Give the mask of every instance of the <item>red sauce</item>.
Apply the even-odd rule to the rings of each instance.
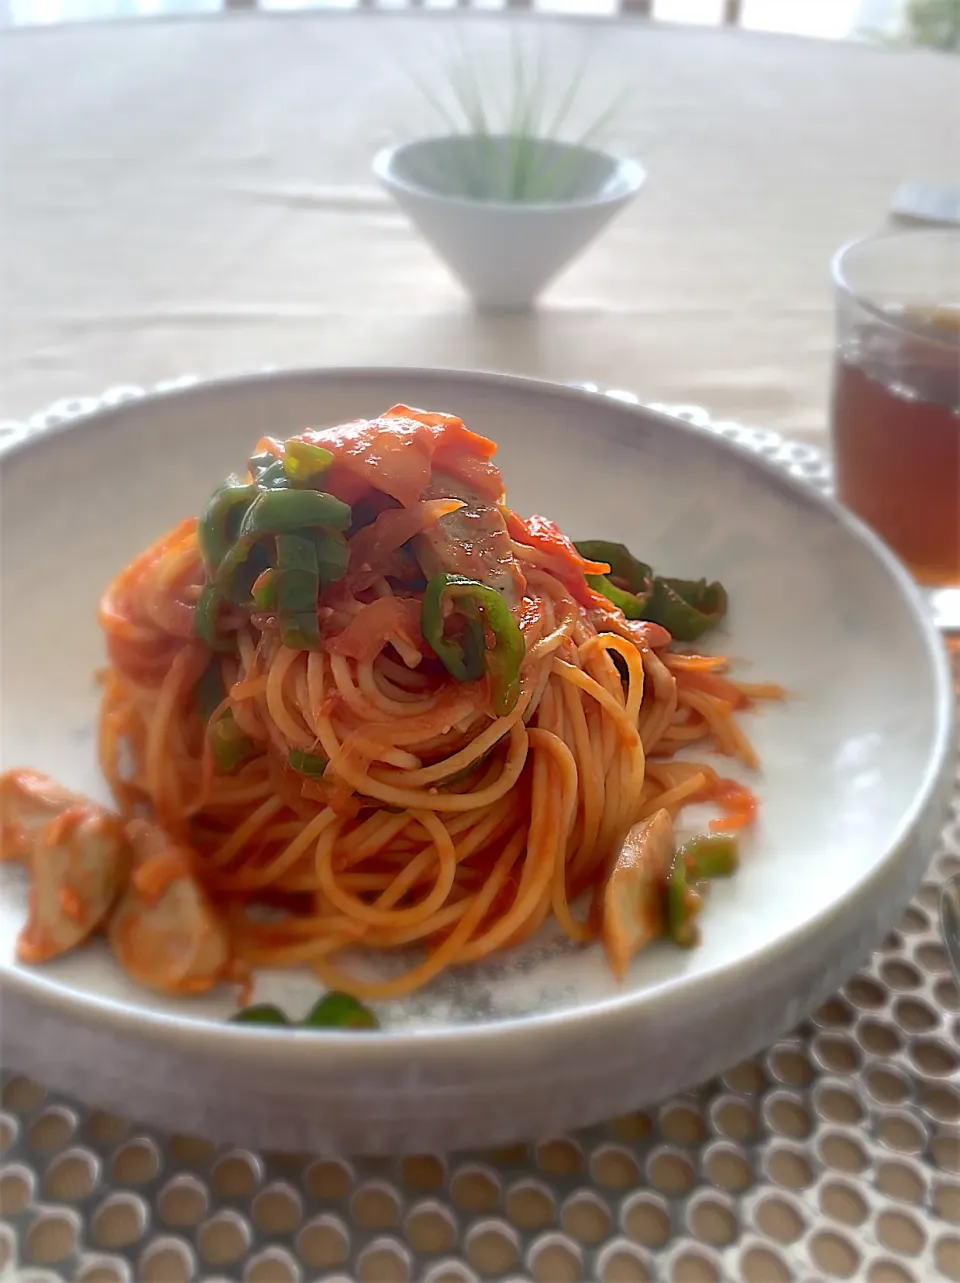
[[[301,439],[321,446],[332,453],[335,458],[325,481],[328,490],[352,505],[371,489],[382,491],[406,506],[414,504],[427,488],[433,469],[464,481],[481,495],[495,501],[503,494],[502,476],[491,460],[496,448],[493,442],[466,429],[459,417],[425,412],[398,404],[379,419],[354,421],[334,428],[304,431]]]

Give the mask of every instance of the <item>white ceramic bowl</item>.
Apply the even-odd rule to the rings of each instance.
[[[637,193],[646,175],[638,164],[589,148],[547,140],[527,140],[530,155],[524,163],[530,178],[526,200],[507,199],[517,140],[495,136],[451,135],[420,140],[380,151],[373,163],[373,172],[480,306],[509,310],[525,308]]]
[[[94,745],[97,693],[92,674],[104,657],[94,609],[102,586],[127,560],[174,521],[197,510],[214,484],[246,458],[257,437],[374,413],[399,400],[457,411],[473,428],[496,438],[512,505],[555,517],[572,536],[620,539],[668,573],[718,576],[733,601],[728,627],[710,644],[751,663],[751,673],[789,686],[792,700],[749,720],[763,762],[761,818],[738,877],[715,887],[707,903],[702,947],[687,953],[663,944],[637,957],[622,987],[613,982],[598,948],[566,948],[551,931],[493,962],[452,973],[406,1001],[380,1005],[383,1033],[326,1035],[224,1025],[234,1000],[228,991],[181,1003],[158,999],[127,981],[100,943],[40,969],[17,966],[12,943],[24,917],[26,889],[21,869],[0,865],[0,972],[4,1061],[64,1090],[159,1126],[272,1149],[364,1151],[443,1149],[546,1134],[617,1114],[705,1079],[772,1041],[834,990],[888,930],[921,878],[938,832],[952,765],[952,693],[946,661],[907,574],[865,529],[830,502],[756,458],[684,423],[602,397],[506,377],[446,372],[357,370],[295,373],[213,384],[120,405],[14,449],[2,465],[2,765],[32,764],[103,798]],[[319,991],[309,975],[275,972],[264,980],[261,993],[299,1016]]]

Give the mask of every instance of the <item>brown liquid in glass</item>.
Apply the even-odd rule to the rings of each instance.
[[[902,557],[919,582],[933,586],[960,585],[960,307],[891,313],[889,324],[866,319],[839,353],[835,375],[832,416],[838,497],[860,516]]]

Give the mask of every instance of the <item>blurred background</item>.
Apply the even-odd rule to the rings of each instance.
[[[204,377],[274,365],[396,364],[485,368],[560,380],[587,380],[665,403],[693,405],[824,447],[835,339],[830,259],[839,245],[897,219],[952,220],[960,154],[960,60],[960,0],[352,0],[0,0],[0,381],[0,419],[25,417],[56,400],[193,375]],[[486,132],[470,103],[477,81],[486,115],[519,137],[538,133],[526,113],[545,115],[544,130],[638,162],[649,176],[637,198],[561,272],[534,307],[503,313],[475,307],[435,238],[379,184],[370,166],[378,152],[441,134]],[[436,101],[445,94],[468,102],[459,125]],[[549,120],[573,91],[576,101],[561,129]]]
[[[431,10],[466,8],[478,10],[531,9],[545,13],[603,17],[626,11],[645,14],[666,22],[712,25],[729,22],[747,29],[833,39],[901,40],[939,48],[957,48],[960,43],[960,0],[518,0],[375,0],[378,9],[425,8]],[[374,0],[0,0],[0,25],[27,26],[100,19],[173,16],[255,8],[273,12],[319,9],[352,9],[370,7]]]

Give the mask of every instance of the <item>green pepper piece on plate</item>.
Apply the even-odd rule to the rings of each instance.
[[[321,585],[326,586],[336,582],[343,577],[347,570],[349,562],[349,547],[341,536],[321,535],[316,538],[317,559]]]
[[[335,990],[325,995],[316,1002],[300,1024],[304,1028],[340,1028],[373,1029],[379,1028],[379,1022],[373,1012],[364,1004],[350,995]]]
[[[207,728],[216,767],[221,773],[230,774],[257,753],[257,747],[238,726],[232,712],[228,710]]]
[[[739,868],[739,854],[737,839],[729,834],[714,833],[698,835],[685,843],[680,850],[680,854],[684,861],[688,873],[695,878],[710,878],[731,876]]]
[[[289,490],[291,483],[281,458],[272,458],[269,464],[259,471],[256,480],[256,486],[259,492],[283,490]]]
[[[275,609],[277,602],[277,579],[275,567],[269,567],[257,577],[252,586],[251,593],[254,606],[260,611],[269,611]]]
[[[216,709],[224,699],[225,693],[219,662],[215,661],[210,663],[201,676],[195,688],[195,697],[197,709],[204,720],[208,721]]]
[[[316,609],[320,588],[316,541],[310,537],[298,534],[283,534],[276,537],[277,562],[274,573],[276,585],[276,597],[278,612],[288,616],[312,611]]]
[[[211,575],[218,569],[221,562],[237,539],[242,521],[256,494],[256,487],[232,474],[213,494],[203,509],[197,527],[197,541],[205,567]]]
[[[677,641],[694,641],[720,621],[727,612],[727,596],[722,584],[716,581],[708,583],[705,578],[698,581],[656,577],[644,617],[665,627]]]
[[[203,588],[194,613],[194,633],[212,649],[220,651],[229,651],[235,647],[235,637],[225,637],[218,629],[218,617],[225,600],[222,592],[215,583],[208,583]]]
[[[315,444],[296,439],[286,441],[284,449],[283,470],[292,482],[309,483],[325,473],[333,462],[332,453]]]
[[[578,541],[575,546],[582,556],[592,561],[605,562],[610,565],[610,575],[586,575],[588,584],[618,607],[628,619],[642,619],[646,617],[644,612],[651,593],[653,574],[651,567],[633,557],[626,545],[600,540]]]
[[[451,674],[459,681],[477,680],[485,666],[491,680],[492,703],[498,716],[506,716],[516,704],[520,693],[520,673],[525,647],[522,631],[503,598],[493,589],[477,581],[457,575],[439,574],[430,579],[425,590],[421,610],[421,627],[424,637]],[[447,636],[444,606],[448,603],[459,609],[465,623],[465,632],[461,640]],[[485,628],[490,630],[495,639],[493,649],[486,649]]]
[[[221,562],[214,581],[223,598],[235,605],[250,609],[254,604],[252,596],[253,585],[264,570],[269,569],[270,553],[264,540],[239,538],[231,547]]]
[[[686,948],[692,947],[699,941],[699,931],[697,920],[702,904],[701,898],[688,882],[685,861],[679,853],[675,857],[668,876],[666,889],[668,934],[675,943]]]
[[[575,546],[582,556],[590,561],[606,563],[610,566],[609,576],[604,577],[619,580],[631,592],[640,593],[646,582],[652,579],[653,575],[651,567],[635,558],[624,544],[600,540],[577,541]]]
[[[610,564],[610,575],[586,575],[587,582],[620,609],[627,619],[656,622],[666,628],[677,641],[694,641],[723,618],[727,609],[727,595],[721,583],[704,579],[694,581],[656,576],[648,564],[638,561],[624,545],[600,540],[577,541],[576,548],[587,559]]]
[[[319,754],[307,752],[303,750],[296,749],[289,752],[287,758],[287,764],[294,771],[314,779],[321,779],[327,766],[327,759]]]
[[[348,528],[352,519],[351,507],[332,495],[314,490],[296,490],[287,489],[261,491],[248,508],[239,530],[238,539],[242,541],[254,539],[261,536],[300,532],[307,528],[319,527],[329,530],[342,531]]]
[[[255,482],[269,468],[278,461],[278,455],[268,450],[264,450],[250,457],[248,461],[248,468]]]
[[[320,645],[320,636],[316,608],[312,610],[295,614],[279,614],[277,620],[283,645],[296,650],[317,650]]]
[[[249,1006],[238,1011],[230,1017],[230,1023],[278,1026],[290,1027],[292,1023],[281,1009],[273,1004],[263,1003]]]
[[[447,637],[442,609],[442,598],[447,585],[448,575],[438,575],[428,583],[421,605],[421,629],[424,637],[451,675],[460,682],[478,681],[484,674],[485,639],[481,620],[474,611],[462,611],[463,633],[458,637]]]

